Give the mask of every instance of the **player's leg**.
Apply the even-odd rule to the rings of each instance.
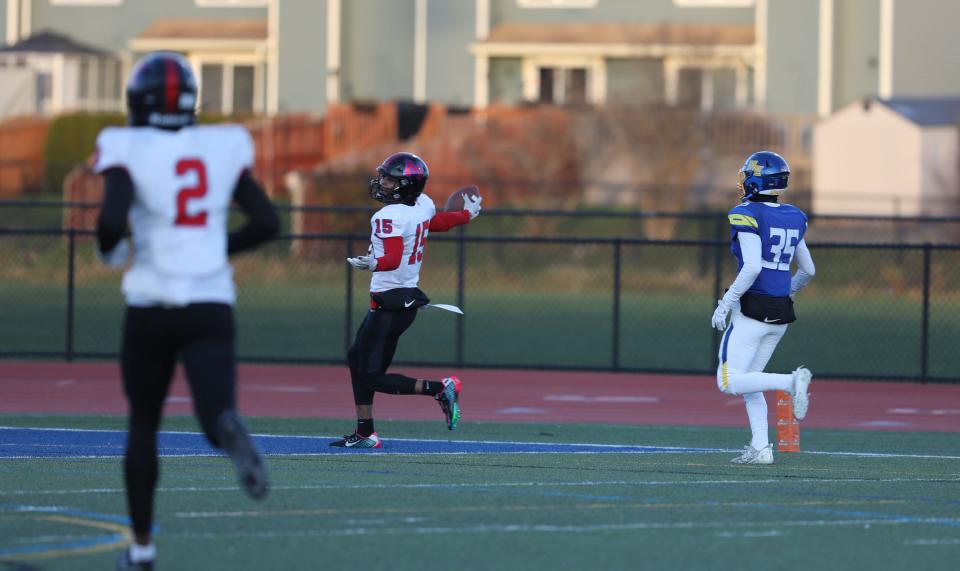
[[[244,423],[236,410],[235,326],[232,307],[226,304],[204,303],[177,309],[179,337],[182,341],[181,351],[187,378],[193,397],[195,414],[208,440],[212,445],[225,451],[233,460],[238,477],[246,492],[255,499],[261,499],[266,495],[269,485],[266,465],[251,439]]]
[[[417,379],[404,375],[386,372],[392,362],[401,336],[412,324],[416,317],[416,310],[390,311],[381,309],[370,314],[369,327],[365,328],[362,337],[358,334],[358,371],[363,383],[377,392],[393,394],[417,394]]]
[[[751,431],[751,440],[740,455],[730,461],[737,464],[773,464],[772,448],[769,444],[766,399],[761,391],[767,389],[752,388],[770,380],[763,377],[750,377],[757,374],[752,368],[759,355],[764,363],[769,359],[775,344],[771,347],[767,341],[772,326],[767,325],[743,316],[737,312],[725,333],[721,345],[717,375],[718,386],[723,393],[743,396]]]
[[[769,441],[768,410],[767,402],[763,391],[743,394],[752,433],[750,446],[755,450],[763,451],[769,447],[772,457],[772,448]],[[779,342],[785,333],[788,326],[784,325],[771,329],[759,339],[754,357],[748,368],[748,372],[762,372],[772,355]]]
[[[797,420],[803,420],[807,412],[809,401],[808,388],[812,378],[812,373],[804,367],[799,367],[791,373],[792,385],[786,392],[793,394],[793,401],[794,415]],[[751,371],[763,371],[778,344],[784,335],[788,326],[784,325],[773,331],[762,340],[759,350],[751,367]]]
[[[725,333],[721,346],[719,366],[717,372],[718,387],[726,394],[739,395],[770,390],[781,390],[792,391],[793,383],[793,376],[789,374],[777,374],[752,371],[751,367],[757,354],[767,345],[764,340],[769,334],[782,336],[786,326],[766,324],[742,315],[737,311]]]
[[[157,432],[161,422],[163,405],[168,392],[176,361],[175,348],[170,340],[166,310],[156,307],[128,307],[125,315],[121,359],[121,368],[124,391],[129,405],[128,438],[123,467],[128,506],[135,543],[120,557],[130,568],[134,563],[152,561],[155,556],[151,533],[153,517],[155,490],[159,473],[157,445]]]
[[[348,351],[347,358],[351,379],[357,422],[355,431],[351,434],[346,435],[340,440],[331,443],[330,446],[343,447],[374,448],[381,447],[379,438],[375,431],[373,416],[373,403],[375,391],[367,385],[359,370],[359,330],[358,337]]]
[[[383,311],[369,310],[357,331],[354,342],[349,349],[347,355],[357,419],[355,432],[346,436],[329,444],[335,447],[366,448],[381,448],[379,437],[376,433],[373,418],[373,403],[375,392],[368,382],[367,375],[363,372],[372,356],[383,349],[378,349],[385,326]]]
[[[453,430],[457,427],[460,417],[459,397],[461,390],[462,382],[455,375],[438,381],[427,379],[416,379],[413,388],[413,394],[421,394],[434,397],[443,412],[449,430]],[[384,370],[390,366],[400,337],[412,324],[417,314],[417,310],[409,310],[398,313],[409,314],[400,316],[394,322],[394,329],[387,338],[383,362],[386,366]],[[378,378],[389,381],[395,379],[405,387],[409,385],[409,377],[384,373]]]
[[[455,429],[460,419],[459,397],[462,382],[456,377],[450,377],[440,380],[416,379],[403,375],[386,372],[392,362],[400,337],[413,324],[418,310],[393,311],[388,334],[384,340],[383,357],[380,366],[383,372],[370,378],[370,384],[379,392],[389,392],[395,394],[421,394],[434,397],[444,414],[449,431]]]

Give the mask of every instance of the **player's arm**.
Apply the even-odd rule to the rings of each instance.
[[[429,221],[429,232],[446,232],[455,227],[470,223],[469,211],[465,210],[453,212],[438,212]]]
[[[795,257],[797,264],[797,270],[791,279],[790,294],[792,295],[798,292],[810,282],[816,273],[814,262],[804,239],[796,245]]]
[[[466,196],[464,199],[464,209],[459,211],[436,213],[430,221],[429,226],[429,232],[445,232],[455,227],[467,224],[480,214],[482,197],[478,196]]]
[[[400,236],[389,237],[383,238],[383,245],[384,255],[375,259],[377,265],[370,271],[393,271],[400,267],[403,251],[403,238]]]
[[[274,237],[279,232],[280,222],[273,204],[248,170],[244,170],[240,177],[234,190],[233,198],[247,217],[246,223],[239,229],[228,236],[227,255],[231,255],[254,248]]]
[[[128,216],[134,197],[134,188],[132,179],[126,169],[118,167],[112,167],[101,172],[104,178],[104,201],[98,218],[96,231],[98,256],[106,265],[117,266],[125,263],[129,252],[129,247],[126,241],[122,241],[127,226]]]
[[[712,317],[712,325],[721,332],[726,328],[727,318],[731,310],[743,295],[752,285],[762,270],[762,242],[758,233],[758,223],[753,216],[745,212],[739,212],[735,208],[728,216],[731,226],[731,230],[738,242],[740,247],[743,264],[737,276],[722,298],[720,299]]]
[[[371,220],[371,234],[383,243],[383,255],[378,258],[373,256],[369,251],[367,255],[347,258],[347,262],[356,268],[373,272],[393,271],[400,267],[403,256],[404,243],[403,236],[406,223],[403,217],[395,216],[396,212],[388,207],[377,213]]]
[[[738,232],[737,237],[740,247],[743,261],[743,265],[737,276],[724,295],[724,299],[731,305],[736,302],[747,292],[761,272],[762,268],[762,243],[758,234],[743,232]]]

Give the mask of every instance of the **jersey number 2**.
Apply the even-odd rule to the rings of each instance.
[[[175,225],[192,227],[205,226],[207,221],[207,212],[202,210],[192,214],[188,213],[187,207],[190,200],[204,197],[208,191],[205,166],[199,159],[183,159],[176,163],[176,173],[178,177],[182,177],[188,173],[194,172],[196,177],[196,185],[182,188],[177,195],[177,209]]]

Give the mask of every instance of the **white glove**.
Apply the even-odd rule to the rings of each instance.
[[[464,209],[469,212],[470,220],[472,220],[480,214],[481,208],[482,196],[468,196],[470,195],[464,197]]]
[[[355,268],[370,271],[374,271],[377,266],[377,261],[375,257],[371,255],[366,255],[364,256],[350,257],[346,258],[346,261]]]
[[[101,263],[109,267],[115,268],[124,266],[126,264],[130,254],[130,242],[126,239],[121,239],[117,244],[110,252],[104,253],[100,251],[99,247],[95,247],[96,257]]]
[[[727,320],[731,310],[737,302],[729,299],[726,295],[718,301],[718,305],[713,314],[712,319],[712,326],[719,331],[724,331],[727,326]]]

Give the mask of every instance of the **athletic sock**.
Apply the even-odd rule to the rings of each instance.
[[[751,441],[751,446],[755,449],[759,450],[765,447],[769,444],[768,412],[765,396],[762,392],[755,392],[742,395],[746,406],[752,436]]]
[[[153,561],[156,556],[156,551],[155,544],[151,543],[147,545],[140,545],[134,542],[130,547],[129,553],[131,561],[135,563],[138,562],[144,562]]]
[[[423,380],[422,389],[424,395],[434,396],[442,392],[444,388],[443,383],[439,381],[435,381]]]
[[[374,419],[358,419],[356,433],[361,436],[365,437],[369,437],[374,431]]]

